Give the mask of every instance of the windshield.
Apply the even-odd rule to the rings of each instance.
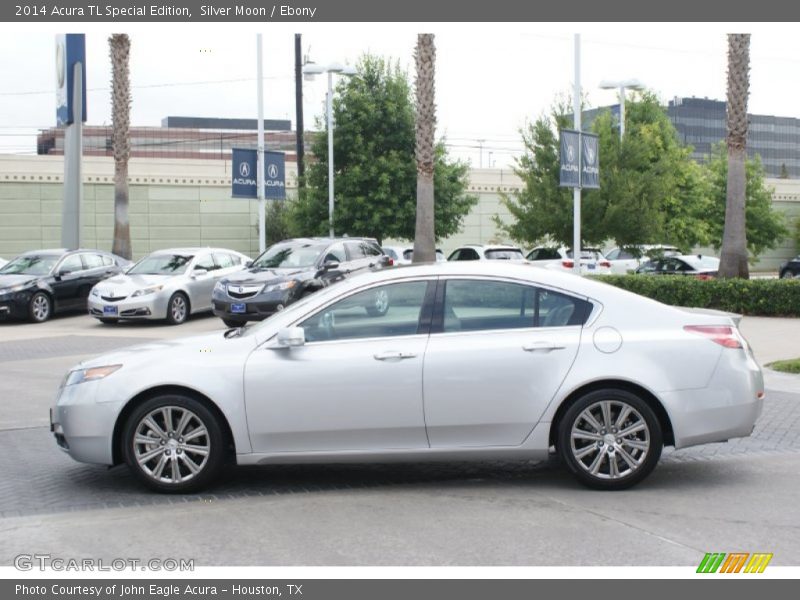
[[[485,250],[485,258],[492,260],[523,260],[524,256],[521,250],[515,249],[494,249],[494,250]]]
[[[60,257],[55,255],[25,255],[14,259],[0,269],[0,274],[21,274],[41,276],[49,274],[58,261]]]
[[[322,252],[328,247],[328,243],[311,243],[290,242],[276,244],[267,249],[253,264],[253,268],[262,269],[287,268],[301,268],[313,266]]]
[[[152,255],[143,259],[127,272],[129,274],[154,275],[175,275],[184,273],[188,267],[188,263],[194,258],[190,255],[165,254],[161,255]]]
[[[681,259],[690,265],[695,269],[717,269],[719,266],[719,258],[708,256],[685,256]]]
[[[593,260],[597,261],[603,259],[603,255],[599,250],[593,249],[581,249],[581,259],[588,260]],[[568,258],[573,258],[573,250],[569,249],[566,253]]]

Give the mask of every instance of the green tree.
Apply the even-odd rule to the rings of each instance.
[[[416,194],[416,223],[413,262],[435,262],[435,224],[434,203],[435,187],[434,174],[436,153],[435,138],[435,47],[433,34],[419,34],[415,52],[416,74],[416,116],[415,127],[417,179]]]
[[[765,185],[765,172],[759,156],[752,159],[747,159],[745,163],[746,188],[745,208],[746,240],[751,262],[766,250],[774,248],[789,234],[784,215],[773,207],[772,200],[773,189]],[[710,197],[709,212],[707,220],[710,228],[710,244],[719,251],[723,243],[727,198],[728,180],[728,150],[725,142],[721,142],[712,149],[712,154],[707,164],[707,174],[710,185]]]
[[[265,217],[265,239],[267,247],[285,239],[292,237],[291,225],[289,219],[290,209],[292,200],[274,200],[266,202]]]
[[[369,236],[382,240],[386,238],[413,239],[415,234],[417,167],[415,156],[415,117],[411,88],[406,73],[396,65],[374,56],[366,55],[357,64],[358,76],[339,81],[333,103],[334,121],[335,230],[341,234]],[[450,159],[441,140],[435,148],[434,189],[435,236],[437,240],[456,233],[477,199],[467,194],[468,164]],[[327,131],[322,131],[311,146],[315,160],[307,168],[307,187],[292,206],[291,216],[294,235],[325,235],[327,231]]]
[[[582,197],[582,243],[597,246],[610,238],[622,246],[649,243],[671,243],[687,248],[707,241],[707,227],[704,220],[706,198],[705,183],[701,168],[690,158],[690,149],[681,146],[671,122],[653,94],[646,94],[626,104],[626,131],[624,140],[620,141],[618,126],[609,111],[600,114],[592,124],[593,131],[598,134],[601,186],[600,190],[584,190]],[[573,212],[572,189],[559,188],[559,147],[558,130],[571,127],[571,115],[567,114],[569,103],[562,100],[555,104],[551,115],[542,117],[522,132],[525,154],[516,162],[515,171],[523,182],[523,189],[501,198],[514,220],[508,224],[498,223],[513,239],[531,244],[548,240],[566,245],[572,245]]]

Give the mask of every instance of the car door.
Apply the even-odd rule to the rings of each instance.
[[[563,293],[512,281],[484,278],[447,278],[440,282],[431,334],[425,357],[424,399],[428,437],[432,448],[483,446],[516,446],[522,444],[536,424],[568,373],[577,354],[583,323],[591,306],[587,301]]]
[[[216,282],[215,278],[215,274],[218,268],[210,252],[204,252],[197,255],[189,273],[189,280],[187,286],[190,296],[190,300],[192,312],[207,310],[211,309],[211,299],[214,286]]]
[[[354,293],[322,308],[297,324],[305,329],[305,345],[290,348],[280,347],[269,341],[252,353],[246,363],[244,375],[247,420],[254,452],[344,451],[427,448],[422,396],[423,359],[426,348],[435,281],[415,280],[374,286]],[[378,298],[388,300],[388,308],[380,315],[371,310]]]
[[[77,308],[82,303],[81,292],[81,288],[83,283],[84,267],[79,253],[66,255],[55,270],[55,277],[52,286],[55,299],[56,310],[68,310]]]
[[[349,241],[344,243],[348,256],[347,271],[349,275],[365,272],[375,260],[368,254],[368,246],[364,241],[358,240],[354,241]]]

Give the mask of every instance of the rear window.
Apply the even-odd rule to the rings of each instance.
[[[494,260],[523,260],[524,256],[521,250],[515,249],[492,249],[490,250],[486,250],[484,254],[487,259]]]

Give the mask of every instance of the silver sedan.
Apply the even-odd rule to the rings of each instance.
[[[103,281],[91,290],[88,301],[89,314],[97,318],[104,323],[115,323],[121,320],[159,319],[174,324],[181,324],[193,313],[212,310],[211,300],[213,288],[219,280],[245,268],[250,262],[249,257],[236,251],[222,248],[177,248],[156,251],[129,268],[125,273]]]
[[[125,461],[140,480],[157,491],[186,492],[208,486],[228,461],[245,465],[294,463],[544,459],[554,446],[566,466],[584,485],[602,489],[624,489],[644,479],[656,466],[664,445],[679,448],[750,435],[763,404],[763,376],[735,322],[730,316],[683,311],[595,281],[520,264],[475,261],[405,267],[357,276],[308,296],[258,324],[183,340],[162,341],[108,354],[78,365],[65,376],[50,422],[58,445],[78,461],[111,465]],[[379,300],[388,308],[380,313],[370,310]]]

